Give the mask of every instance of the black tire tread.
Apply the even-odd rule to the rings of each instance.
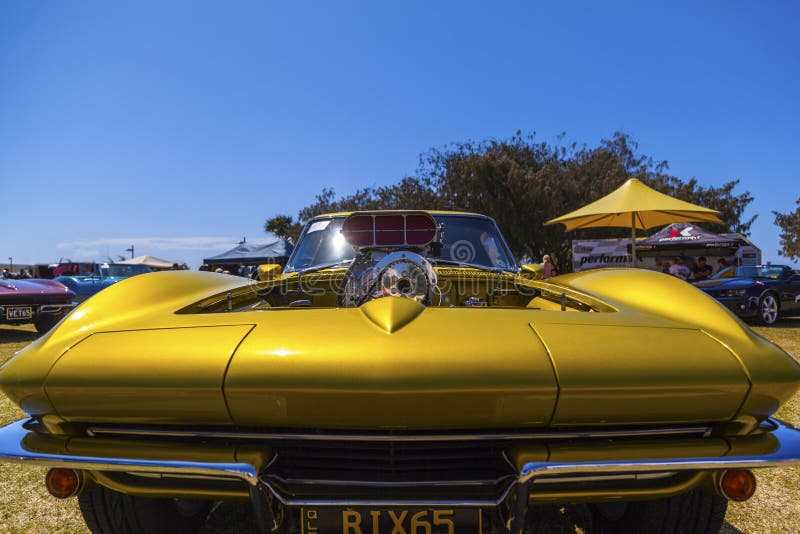
[[[703,532],[706,534],[718,534],[725,520],[728,502],[725,498],[713,494],[711,502],[711,511],[708,515],[708,520],[707,527]]]
[[[687,492],[664,499],[628,503],[628,509],[619,519],[613,520],[608,519],[595,506],[593,510],[594,533],[619,534],[717,534],[723,525],[728,502],[723,498],[697,488]]]
[[[94,534],[189,534],[195,532],[204,523],[210,504],[193,517],[183,517],[177,510],[174,502],[170,499],[156,499],[128,495],[111,490],[102,486],[98,486],[90,491],[85,492],[78,496],[79,507],[89,530]]]

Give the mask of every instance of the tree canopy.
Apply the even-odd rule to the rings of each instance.
[[[785,214],[774,211],[775,219],[775,224],[781,229],[780,238],[780,244],[781,248],[778,252],[796,262],[800,257],[800,197],[796,201],[798,208],[793,212]]]
[[[563,269],[571,264],[570,240],[576,238],[630,236],[630,230],[612,229],[579,230],[568,235],[560,225],[544,226],[546,221],[587,204],[611,192],[629,178],[636,177],[655,189],[681,199],[720,211],[724,225],[709,225],[710,231],[747,233],[756,217],[744,218],[744,212],[753,199],[749,192],[736,193],[739,180],[732,180],[719,187],[701,186],[695,178],[684,180],[668,174],[668,164],[638,153],[638,145],[629,135],[618,132],[595,147],[563,143],[563,134],[555,144],[537,141],[534,135],[517,134],[505,140],[470,141],[433,149],[421,155],[418,172],[391,185],[363,188],[350,195],[337,197],[333,189],[323,189],[311,204],[299,211],[296,221],[285,214],[268,219],[264,226],[273,233],[296,239],[305,221],[319,213],[373,209],[439,209],[479,212],[495,218],[516,256],[528,255],[537,259],[548,253],[557,259]]]

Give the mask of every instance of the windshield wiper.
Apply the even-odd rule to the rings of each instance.
[[[430,258],[427,260],[434,264],[448,265],[463,268],[475,268],[492,272],[501,272],[507,270],[501,267],[493,267],[482,265],[468,263],[451,260],[441,259],[432,259]]]
[[[427,258],[431,263],[435,264],[448,265],[460,267],[470,267],[471,265],[466,263],[452,260],[440,259]]]
[[[315,272],[326,269],[331,268],[348,265],[354,260],[352,259],[345,260],[341,260],[337,262],[313,266],[298,271],[298,277],[306,274]]]

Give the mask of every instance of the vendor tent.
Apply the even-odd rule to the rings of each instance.
[[[280,238],[271,242],[259,244],[244,242],[232,249],[212,257],[207,258],[202,261],[209,265],[257,265],[267,263],[284,263],[288,258],[292,251],[293,247],[286,239]]]
[[[567,231],[585,228],[610,227],[620,227],[631,228],[632,260],[635,267],[637,243],[636,229],[646,230],[664,224],[682,221],[691,221],[722,222],[718,217],[718,211],[689,203],[669,196],[652,189],[636,178],[631,178],[609,194],[579,209],[546,222],[546,225],[559,223],[564,225]]]
[[[719,235],[709,231],[693,223],[675,223],[667,226],[655,234],[642,240],[636,242],[637,253],[644,255],[650,252],[672,251],[686,254],[701,253],[707,252],[711,255],[714,248],[719,255],[731,253],[746,242],[736,234]]]
[[[161,270],[172,269],[177,263],[170,261],[147,255],[143,255],[130,259],[117,262],[121,264],[136,265],[144,265],[155,270]]]

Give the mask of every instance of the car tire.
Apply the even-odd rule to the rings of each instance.
[[[592,524],[594,533],[649,534],[717,534],[723,525],[728,501],[721,497],[697,488],[688,492],[668,498],[650,501],[601,504],[592,505]]]
[[[775,293],[770,292],[762,296],[759,301],[758,314],[758,320],[763,325],[769,326],[774,324],[777,320],[780,310],[780,301]]]
[[[79,506],[86,525],[93,534],[134,534],[138,533],[159,534],[190,534],[200,529],[204,524],[212,506],[212,502],[180,499],[161,499],[133,496],[114,491],[99,485],[93,490],[82,493],[78,498]]]
[[[45,334],[50,330],[60,321],[63,316],[61,315],[46,315],[35,319],[34,324],[35,328],[38,334]]]

